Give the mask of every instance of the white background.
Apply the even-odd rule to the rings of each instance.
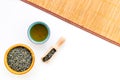
[[[0,5],[0,80],[120,80],[120,47],[119,47],[101,39],[93,35],[75,27],[63,21],[44,12],[18,0],[1,0]],[[4,64],[4,55],[7,49],[12,45],[17,43],[21,43],[26,44],[33,49],[33,50],[35,54],[35,62],[34,66],[31,71],[26,74],[22,75],[16,75],[9,72],[6,68]],[[50,27],[51,33],[50,39],[44,44],[42,45],[36,45],[30,42],[27,36],[27,30],[30,24],[36,21],[41,21],[46,23]],[[56,54],[50,61],[50,62],[46,64],[41,61],[41,58],[50,47],[50,46],[54,45],[59,38],[60,36],[64,36],[66,38],[66,42],[65,43]]]

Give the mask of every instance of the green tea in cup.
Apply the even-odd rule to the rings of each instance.
[[[42,22],[36,22],[32,23],[28,29],[28,37],[30,40],[31,41],[34,43],[36,43],[41,44],[45,42],[49,39],[50,35],[50,30],[47,24],[46,24]]]

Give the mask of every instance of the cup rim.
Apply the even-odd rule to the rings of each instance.
[[[26,73],[30,71],[32,68],[34,64],[35,60],[35,56],[33,50],[28,46],[24,44],[20,44],[22,43],[13,45],[9,48],[7,50],[4,56],[4,63],[6,67],[8,70],[9,71],[14,74],[21,75]],[[11,68],[10,67],[8,64],[7,59],[8,54],[10,50],[14,48],[19,47],[19,46],[24,47],[30,51],[32,58],[32,62],[29,68],[26,70],[22,72],[18,72],[14,70]]]
[[[50,29],[46,23],[38,21],[34,22],[33,22],[29,27],[27,31],[27,34],[30,41],[36,44],[42,44],[48,41],[48,40],[50,36]],[[44,25],[47,29],[48,30],[48,34],[46,39],[42,41],[37,41],[33,40],[31,36],[30,35],[30,31],[33,26],[37,24],[41,24]]]

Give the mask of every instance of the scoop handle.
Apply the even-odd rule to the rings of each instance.
[[[58,48],[65,42],[65,38],[61,37],[54,46],[56,49],[60,49]]]

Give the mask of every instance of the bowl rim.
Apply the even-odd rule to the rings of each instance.
[[[22,43],[13,45],[6,50],[4,58],[4,63],[6,67],[8,70],[9,71],[12,73],[19,75],[25,74],[25,73],[29,72],[32,68],[34,64],[35,60],[34,52],[33,51],[30,47],[25,44],[20,44]],[[14,70],[11,68],[10,67],[8,64],[7,59],[8,54],[10,50],[16,47],[20,47],[18,46],[24,47],[30,51],[32,58],[32,62],[29,68],[26,70],[22,72],[18,72]]]

